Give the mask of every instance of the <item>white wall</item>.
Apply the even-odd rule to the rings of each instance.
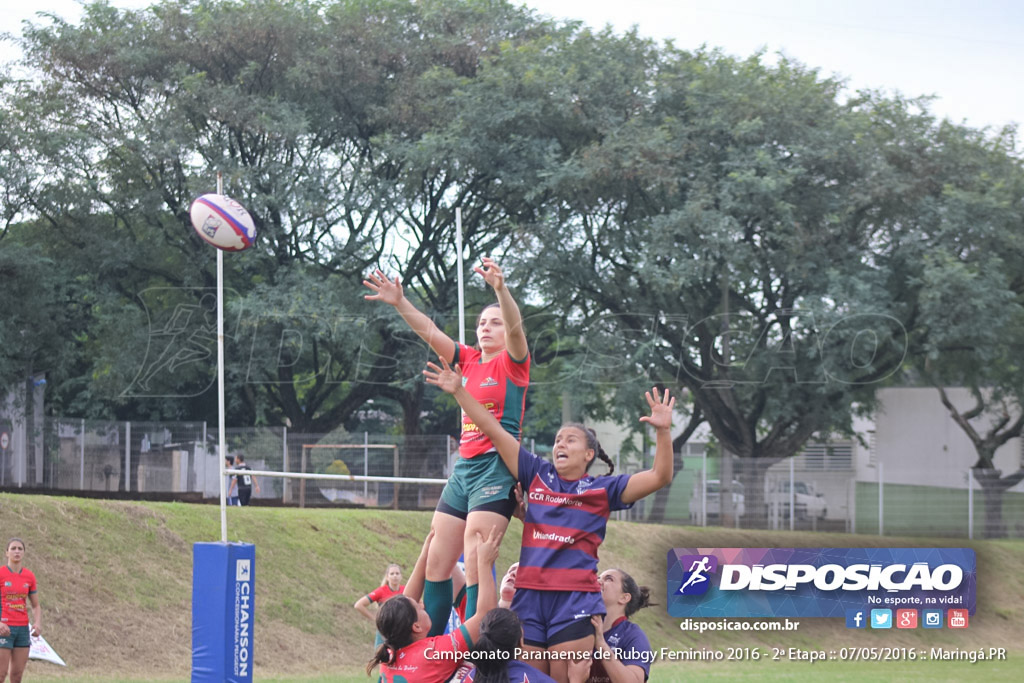
[[[933,388],[897,388],[881,389],[878,394],[879,408],[875,417],[875,460],[883,464],[885,481],[889,483],[911,484],[967,488],[966,472],[976,463],[977,455],[973,445],[942,404],[937,390]],[[1021,463],[1021,439],[1012,439],[997,451],[995,463],[1004,475],[1016,471]],[[975,403],[966,388],[948,388],[945,393],[959,410],[969,410]],[[869,453],[863,452],[857,463],[858,479],[865,481],[877,481],[877,469],[868,465]],[[991,424],[995,417],[988,415],[977,418],[972,422],[980,432]],[[1019,485],[1013,490],[1024,490],[1024,486]]]

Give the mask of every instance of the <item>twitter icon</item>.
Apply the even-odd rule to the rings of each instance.
[[[871,627],[875,629],[892,629],[892,611],[889,609],[872,609],[870,614],[871,618]]]

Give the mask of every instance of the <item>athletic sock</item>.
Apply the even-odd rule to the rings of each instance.
[[[424,607],[431,619],[431,627],[428,637],[444,634],[451,613],[453,596],[453,581],[449,578],[442,581],[434,581],[426,580],[423,595]]]
[[[466,596],[466,600],[465,619],[468,620],[476,613],[478,594],[478,584],[467,585]]]

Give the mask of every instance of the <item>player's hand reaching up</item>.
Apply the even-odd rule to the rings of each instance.
[[[670,429],[672,422],[672,413],[675,403],[675,397],[670,397],[669,391],[665,389],[663,396],[655,386],[651,391],[646,392],[645,396],[651,411],[651,415],[641,417],[640,420],[646,422],[652,427],[656,429]]]
[[[427,365],[428,369],[424,370],[423,374],[426,382],[440,388],[447,393],[454,394],[458,388],[462,386],[462,377],[457,365],[454,370],[444,358],[439,358],[441,366],[428,362]]]
[[[504,532],[498,530],[496,526],[492,526],[486,539],[477,531],[478,546],[477,547],[478,558],[487,566],[493,566],[498,556],[501,541]]]
[[[578,660],[570,660],[568,667],[568,671],[569,683],[584,683],[589,679],[592,661],[589,657]]]
[[[367,300],[378,300],[396,307],[400,303],[404,296],[404,290],[397,275],[392,281],[378,269],[369,275],[363,282],[364,285],[374,291],[374,294],[370,294],[363,296]]]
[[[482,260],[483,267],[475,267],[474,271],[482,276],[487,283],[496,291],[504,287],[504,276],[501,269],[494,260],[485,256]]]

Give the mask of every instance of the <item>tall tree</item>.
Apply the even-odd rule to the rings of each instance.
[[[430,312],[451,312],[455,304],[454,205],[464,206],[468,254],[473,258],[506,247],[523,208],[520,192],[501,180],[496,161],[455,134],[451,124],[460,108],[458,88],[477,77],[481,64],[504,45],[527,40],[549,29],[525,10],[503,2],[411,2],[404,0],[203,2],[170,0],[140,11],[118,10],[103,2],[89,3],[78,26],[58,20],[28,29],[23,45],[26,65],[36,76],[9,86],[4,109],[16,124],[2,142],[22,151],[25,167],[38,171],[27,210],[64,243],[94,257],[77,259],[83,270],[102,262],[101,280],[119,301],[106,303],[97,332],[109,334],[100,374],[109,387],[108,406],[130,405],[134,411],[194,405],[210,384],[210,321],[204,299],[214,286],[213,251],[191,232],[187,211],[193,197],[213,189],[213,171],[224,172],[226,193],[241,201],[255,217],[260,237],[253,250],[229,257],[227,285],[243,293],[232,306],[232,414],[237,421],[288,422],[298,429],[327,431],[376,393],[398,396],[409,432],[418,430],[419,400],[394,384],[410,377],[416,350],[362,301],[361,275],[376,265],[399,271]]]
[[[885,250],[912,222],[910,169],[902,170],[892,157],[922,144],[909,104],[871,96],[840,102],[840,83],[785,59],[770,68],[757,56],[739,61],[714,52],[684,53],[667,47],[659,60],[622,59],[638,66],[619,80],[618,90],[594,77],[576,86],[583,94],[599,83],[607,98],[580,97],[580,114],[592,131],[551,177],[550,186],[560,199],[552,233],[542,235],[529,257],[548,279],[546,294],[582,321],[593,347],[603,334],[618,340],[600,357],[620,359],[603,372],[627,380],[643,373],[688,390],[700,414],[725,449],[741,458],[748,510],[761,511],[765,468],[798,452],[811,435],[850,430],[852,406],[870,407],[875,387],[899,370],[916,324],[906,290]]]
[[[982,489],[985,511],[983,533],[992,538],[1007,534],[1002,512],[1005,491],[1024,480],[1024,468],[1014,461],[1015,469],[1005,473],[996,464],[996,450],[1024,434],[1024,367],[1020,361],[1024,346],[1024,252],[1019,237],[1024,221],[1024,168],[1016,148],[1015,130],[1007,129],[994,135],[947,123],[936,130],[933,167],[943,188],[929,213],[927,227],[920,235],[928,250],[919,267],[923,343],[914,365],[920,376],[935,387],[952,420],[967,436],[978,455],[971,472]],[[947,387],[966,387],[972,399],[970,406],[956,403]]]

